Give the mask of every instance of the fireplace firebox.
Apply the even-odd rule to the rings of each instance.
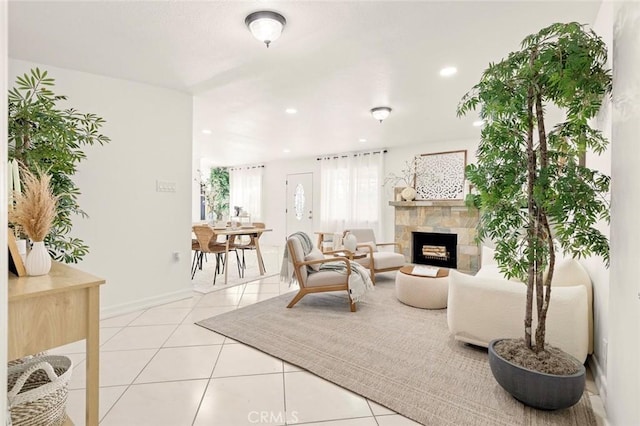
[[[457,268],[457,234],[421,232],[412,232],[412,254],[411,252],[412,263],[444,267],[455,269]]]

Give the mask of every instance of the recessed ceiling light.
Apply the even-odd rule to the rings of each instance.
[[[203,128],[202,133],[208,135],[212,134],[212,131],[208,129],[204,129]]]
[[[289,153],[292,151],[289,149],[283,149],[283,153]]]
[[[440,70],[440,75],[444,77],[448,77],[453,75],[457,73],[457,68],[455,67],[445,67]]]
[[[288,108],[284,111],[288,114],[296,114],[298,112],[297,109],[293,108]]]
[[[479,127],[483,125],[484,123],[484,121],[482,120],[477,120],[472,123],[474,127]]]
[[[367,139],[363,138],[360,138],[359,141],[360,142],[365,143],[363,142],[367,142]]]

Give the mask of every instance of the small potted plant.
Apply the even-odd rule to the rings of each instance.
[[[34,174],[23,168],[21,172],[23,183],[23,192],[15,192],[14,197],[14,207],[8,211],[9,221],[15,225],[20,226],[32,242],[31,250],[27,254],[25,266],[28,275],[34,276],[47,274],[51,267],[51,259],[44,242],[45,238],[49,232],[56,216],[56,209],[58,197],[54,195],[50,183],[52,178],[46,173]]]
[[[527,291],[524,321],[524,338],[490,344],[489,355],[492,371],[501,385],[524,403],[539,408],[550,409],[565,408],[578,401],[584,390],[584,365],[563,352],[550,348],[545,341],[547,311],[551,300],[553,275],[557,249],[573,257],[600,255],[608,266],[609,254],[608,240],[595,226],[599,220],[609,221],[608,197],[610,177],[584,166],[583,160],[586,149],[599,153],[605,150],[608,142],[600,131],[591,127],[588,122],[598,113],[604,98],[611,92],[611,71],[606,67],[607,49],[603,41],[592,31],[576,22],[553,24],[525,38],[519,51],[513,52],[500,62],[490,64],[472,90],[463,97],[458,108],[458,116],[480,107],[480,116],[484,122],[475,165],[467,165],[467,176],[477,192],[471,197],[475,206],[480,208],[479,239],[489,239],[496,243],[496,261],[506,278],[517,277],[527,284]],[[533,329],[534,304],[538,327]],[[564,117],[562,121],[553,124],[551,117]],[[508,382],[517,383],[517,389],[509,388]],[[552,115],[557,108],[562,113]]]

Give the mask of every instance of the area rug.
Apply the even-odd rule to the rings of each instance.
[[[513,398],[498,385],[490,372],[486,349],[465,345],[449,337],[446,321],[446,310],[425,310],[408,307],[395,299],[392,280],[379,280],[375,290],[367,295],[367,300],[358,304],[356,314],[349,311],[346,295],[328,293],[305,296],[292,310],[285,307],[294,294],[287,294],[201,321],[197,324],[241,342],[302,368],[425,425],[573,425],[578,426],[597,425],[587,394],[571,409],[549,412],[528,408]]]
[[[242,285],[249,282],[262,279],[272,279],[277,283],[280,270],[281,258],[282,250],[275,246],[267,246],[262,251],[266,271],[265,275],[260,276],[255,252],[249,251],[245,252],[245,258],[246,268],[242,277],[239,274],[235,253],[230,253],[230,259],[227,284],[224,281],[224,274],[218,274],[214,286],[213,279],[215,272],[215,255],[208,255],[208,261],[203,262],[203,266],[202,270],[198,269],[192,281],[192,289],[199,293],[205,294],[226,289],[232,287]]]

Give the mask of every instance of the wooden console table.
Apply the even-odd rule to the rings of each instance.
[[[61,263],[53,262],[50,273],[42,276],[28,277],[18,277],[9,273],[8,292],[9,299],[8,316],[8,359],[12,360],[86,338],[86,426],[98,426],[99,413],[99,286],[106,281]]]

